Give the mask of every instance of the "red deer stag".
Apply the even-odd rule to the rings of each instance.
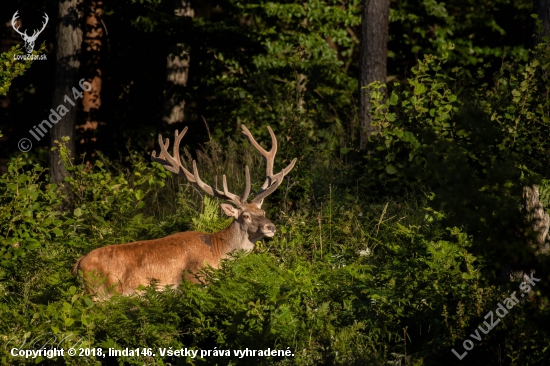
[[[181,282],[183,273],[187,271],[186,278],[193,282],[197,282],[194,276],[201,267],[209,265],[217,269],[221,259],[234,250],[243,249],[250,252],[254,247],[254,243],[264,237],[272,237],[275,233],[275,225],[265,217],[265,213],[261,208],[264,199],[276,190],[285,177],[294,167],[296,159],[292,160],[289,165],[277,174],[273,173],[275,156],[277,151],[277,141],[272,129],[268,127],[272,142],[272,148],[269,152],[263,149],[255,140],[248,129],[243,125],[243,133],[267,161],[266,180],[252,200],[248,203],[251,187],[249,168],[245,167],[246,180],[244,193],[240,197],[228,191],[225,174],[223,178],[223,192],[201,181],[194,159],[192,173],[182,166],[179,154],[179,144],[187,130],[186,126],[180,135],[176,129],[172,157],[168,152],[169,138],[164,145],[161,134],[159,138],[161,153],[158,158],[154,150],[150,159],[163,165],[167,170],[185,177],[189,181],[196,184],[205,192],[215,197],[231,201],[234,205],[223,203],[221,207],[227,216],[234,217],[234,221],[225,229],[212,234],[197,232],[183,232],[171,235],[164,238],[103,247],[92,251],[78,260],[74,267],[74,274],[83,273],[86,289],[92,293],[109,297],[113,290],[124,295],[131,294],[141,285],[147,285],[153,280],[158,281],[157,286],[161,288],[167,285],[177,285]],[[99,284],[93,284],[93,278],[99,276],[103,281]]]

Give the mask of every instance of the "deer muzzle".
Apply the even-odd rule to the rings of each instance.
[[[272,223],[268,223],[264,225],[263,226],[261,229],[262,234],[267,237],[272,237],[275,235],[276,229],[275,225]]]

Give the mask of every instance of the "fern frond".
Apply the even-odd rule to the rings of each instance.
[[[205,195],[203,199],[203,203],[204,209],[198,218],[192,218],[193,228],[195,231],[199,231],[207,233],[211,233],[219,231],[227,227],[231,222],[231,218],[220,217],[218,211],[218,205],[217,201]]]

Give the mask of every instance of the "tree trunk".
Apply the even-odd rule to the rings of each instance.
[[[168,124],[182,122],[184,119],[185,100],[183,94],[183,90],[187,84],[189,72],[189,65],[190,61],[189,54],[185,49],[185,45],[179,42],[176,46],[176,51],[167,55],[167,86],[163,105],[163,121]],[[194,17],[194,11],[191,5],[190,1],[182,0],[176,0],[174,13],[178,16]]]
[[[532,222],[532,229],[535,233],[535,243],[530,243],[537,247],[539,253],[548,253],[550,237],[548,234],[548,230],[550,219],[545,211],[539,198],[539,190],[537,185],[523,187],[524,208],[528,222]],[[538,14],[539,18],[542,22],[543,29],[541,34],[537,28],[536,30],[535,45],[542,41],[541,38],[550,34],[550,0],[535,0],[533,6],[534,11]]]
[[[372,123],[370,96],[364,93],[363,87],[374,81],[378,81],[385,83],[386,79],[387,51],[387,46],[389,27],[389,18],[390,0],[363,0],[362,13],[361,36],[360,65],[359,99],[360,103],[359,109],[360,133],[360,145],[361,149],[365,148],[368,137],[374,130]]]
[[[548,214],[545,211],[539,197],[539,191],[537,185],[523,187],[523,209],[527,221],[531,226],[533,233],[533,238],[529,244],[537,249],[537,254],[542,253],[546,254],[549,250],[549,243],[550,237],[548,237],[550,219]],[[541,34],[536,28],[535,46],[542,41],[542,37],[550,35],[550,0],[534,0],[534,9],[542,22],[543,29]]]
[[[542,22],[543,30],[542,34],[538,34],[538,29],[535,29],[535,33],[537,36],[535,39],[536,44],[538,44],[543,36],[548,36],[550,33],[550,0],[534,0],[534,11],[537,13],[539,18]]]
[[[523,186],[523,201],[521,209],[527,224],[527,231],[528,237],[527,244],[533,248],[536,256],[547,255],[550,251],[550,238],[549,233],[550,221],[550,217],[545,211],[541,202],[537,185]],[[508,264],[503,271],[503,277],[507,280],[514,282],[518,282],[525,281],[525,276],[529,277],[530,272],[536,272],[532,268],[528,271],[524,269],[520,269],[512,270]]]
[[[62,105],[67,111],[58,122],[54,124],[50,132],[50,147],[58,146],[55,141],[61,142],[62,138],[66,136],[70,139],[67,146],[74,158],[75,146],[75,126],[77,109],[64,98],[69,98],[75,104],[79,102],[73,98],[72,87],[80,89],[78,81],[79,57],[82,42],[81,13],[82,0],[60,0],[59,4],[58,21],[56,32],[57,46],[55,72],[55,84],[52,101],[52,107],[55,111]],[[69,173],[60,159],[59,151],[51,151],[50,156],[50,175],[53,183],[60,184]]]
[[[550,222],[550,216],[546,213],[540,200],[538,187],[536,184],[531,186],[525,186],[523,189],[523,210],[528,223],[531,225],[532,237],[529,244],[537,250],[537,254],[547,254],[549,250],[549,242],[550,238],[548,237]]]
[[[305,111],[305,100],[304,96],[307,89],[307,76],[301,73],[297,75],[296,82],[296,106],[298,111],[303,112]]]
[[[82,62],[84,77],[90,83],[91,87],[90,91],[85,91],[82,102],[82,108],[85,115],[83,124],[77,126],[79,132],[82,136],[84,145],[84,150],[88,155],[93,154],[94,149],[93,146],[96,140],[95,135],[95,131],[98,127],[98,122],[97,113],[101,105],[102,71],[101,66],[104,31],[104,25],[101,21],[100,18],[103,13],[103,0],[91,1],[91,7],[86,9],[86,18],[84,26],[84,34],[82,56]]]
[[[548,235],[550,220],[549,216],[545,211],[543,206],[540,201],[538,185],[523,186],[522,208],[521,209],[528,227],[529,238],[526,244],[535,249],[537,255],[542,254],[548,254],[550,237]],[[535,48],[543,39],[541,38],[550,34],[550,0],[534,0],[534,10],[538,15],[543,24],[542,34],[536,27],[534,30],[535,35],[534,44]],[[511,281],[518,282],[522,281],[525,275],[529,276],[529,272],[525,270],[518,270],[512,271],[508,270]]]

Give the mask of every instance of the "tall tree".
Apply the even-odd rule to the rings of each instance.
[[[184,117],[185,101],[182,90],[187,84],[189,73],[189,69],[190,59],[186,47],[183,43],[178,43],[174,49],[167,57],[167,91],[164,96],[163,117],[164,122],[170,124],[183,121]],[[182,17],[194,17],[194,10],[191,6],[191,2],[186,0],[175,0],[174,15]]]
[[[360,74],[359,89],[360,95],[359,118],[361,131],[360,134],[360,145],[361,149],[365,148],[368,137],[374,130],[372,123],[372,117],[370,113],[370,96],[364,93],[363,87],[374,81],[386,82],[387,64],[389,21],[390,0],[363,0],[362,9],[361,38],[360,61]]]
[[[539,186],[534,184],[523,188],[523,209],[526,216],[526,220],[531,224],[531,229],[534,235],[530,244],[534,247],[541,253],[547,253],[550,251],[549,238],[550,216],[546,212],[540,199],[539,190]],[[541,42],[543,37],[550,35],[550,0],[534,0],[534,9],[542,23],[543,28],[540,34],[539,29],[535,29],[535,46]]]
[[[55,80],[52,102],[52,109],[57,111],[59,106],[65,106],[67,111],[53,126],[50,132],[50,147],[56,146],[55,141],[61,141],[62,137],[70,137],[68,147],[74,157],[75,145],[75,126],[77,111],[65,98],[69,98],[74,102],[72,87],[78,88],[78,74],[80,63],[79,58],[82,41],[82,0],[59,0],[58,15],[56,31],[57,47],[56,53]],[[61,161],[59,151],[52,151],[50,155],[49,164],[52,183],[60,184],[69,173]]]
[[[105,27],[101,19],[103,12],[103,0],[94,0],[90,2],[90,6],[85,8],[86,13],[85,17],[82,54],[82,63],[83,75],[90,84],[90,90],[84,92],[82,103],[82,109],[85,114],[83,124],[77,126],[79,132],[82,136],[85,145],[84,149],[86,153],[90,153],[94,150],[93,145],[96,140],[94,133],[98,127],[98,118],[97,113],[101,105],[102,73],[101,63],[102,59],[103,44],[103,40],[105,33]]]
[[[537,14],[539,18],[542,22],[543,28],[543,34],[539,35],[539,37],[546,36],[550,35],[550,0],[534,0],[534,10]],[[538,33],[538,30],[535,31]],[[538,39],[537,42],[538,44]]]

